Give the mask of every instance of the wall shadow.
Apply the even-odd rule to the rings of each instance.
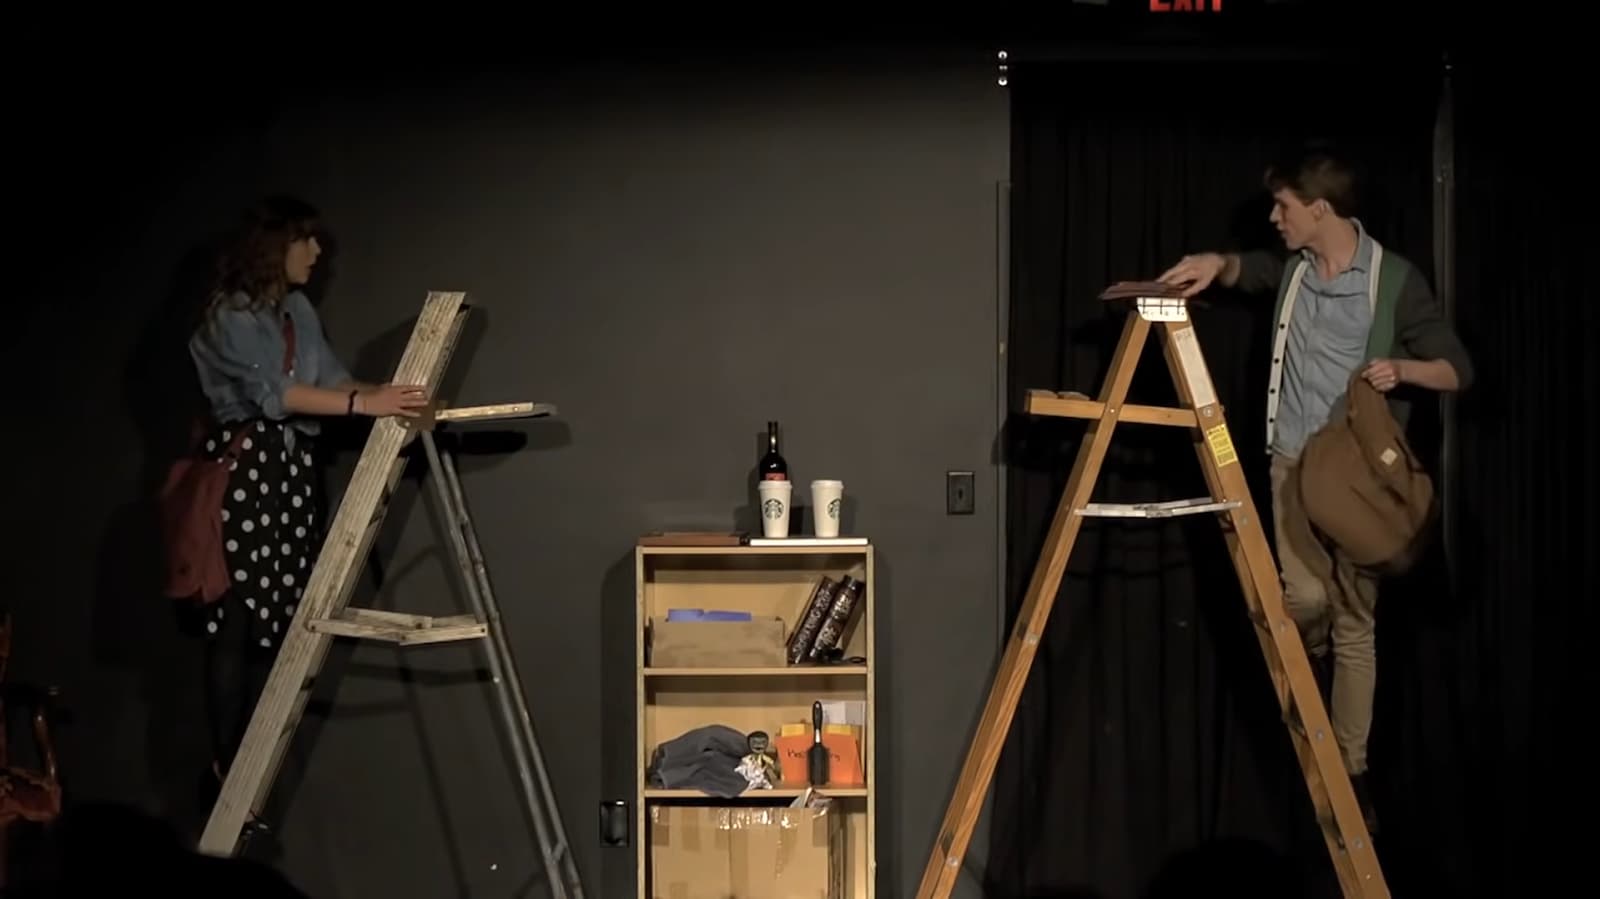
[[[204,236],[180,258],[169,278],[166,294],[150,304],[154,311],[121,368],[123,408],[137,436],[138,463],[132,496],[114,509],[98,543],[91,623],[92,656],[95,666],[112,669],[134,684],[144,718],[146,772],[158,812],[185,830],[196,828],[209,808],[206,798],[212,779],[200,687],[202,666],[199,615],[161,595],[162,550],[156,498],[169,464],[189,448],[194,423],[204,412],[204,401],[187,350],[187,337],[202,310],[220,234]]]
[[[597,637],[600,650],[600,708],[620,712],[602,715],[602,740],[600,782],[601,799],[621,799],[625,802],[628,825],[627,846],[605,846],[607,852],[625,853],[625,857],[614,861],[608,858],[601,866],[601,895],[634,895],[637,879],[647,877],[647,871],[634,871],[634,846],[643,836],[637,832],[634,778],[635,752],[640,735],[636,731],[635,715],[630,711],[635,708],[636,617],[635,556],[632,550],[619,555],[607,569],[600,586],[600,629]],[[576,829],[568,834],[574,841],[587,838],[582,829]],[[587,820],[581,814],[576,820]]]

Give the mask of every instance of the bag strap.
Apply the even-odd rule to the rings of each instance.
[[[283,329],[285,341],[285,350],[282,362],[282,369],[285,374],[292,372],[296,346],[296,332],[292,316],[285,315],[283,322]]]

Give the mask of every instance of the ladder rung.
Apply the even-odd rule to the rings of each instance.
[[[1101,419],[1103,411],[1103,404],[1082,394],[1073,392],[1059,393],[1041,389],[1029,390],[1025,411],[1034,415],[1088,419]],[[1191,409],[1129,404],[1121,407],[1117,421],[1124,422],[1185,427],[1196,427],[1196,417]]]
[[[487,635],[487,625],[470,615],[435,617],[352,607],[347,607],[335,617],[309,620],[307,627],[314,631],[331,635],[410,645],[480,639]]]
[[[1112,503],[1090,503],[1077,511],[1078,515],[1088,517],[1118,517],[1161,518],[1238,508],[1240,501],[1218,501],[1208,497],[1155,503],[1116,504]]]

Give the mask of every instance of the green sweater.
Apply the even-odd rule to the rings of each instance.
[[[1447,322],[1426,278],[1404,257],[1377,245],[1372,275],[1373,315],[1367,342],[1367,359],[1445,359],[1454,367],[1463,392],[1475,379],[1471,359],[1453,327]],[[1239,289],[1260,294],[1275,289],[1273,347],[1267,410],[1267,446],[1272,443],[1288,326],[1296,304],[1289,302],[1291,286],[1298,289],[1301,271],[1310,263],[1298,254],[1291,261],[1265,250],[1240,253]],[[1402,384],[1387,394],[1388,405],[1403,429],[1408,424],[1412,405],[1425,389]],[[1341,414],[1342,398],[1331,414]]]

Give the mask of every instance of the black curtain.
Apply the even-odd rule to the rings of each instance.
[[[1310,895],[1332,876],[1325,851],[1216,520],[1197,516],[1152,523],[1089,519],[1082,529],[997,773],[986,885],[994,896],[1160,894],[1163,886],[1197,887],[1196,871],[1211,870],[1226,895]],[[1341,140],[1365,163],[1362,221],[1385,244],[1433,275],[1434,131],[1440,68],[1430,59],[1412,68],[1305,64],[1276,59],[1262,62],[1018,62],[1012,79],[1014,130],[1009,387],[1016,410],[1028,388],[1098,392],[1123,318],[1094,297],[1113,280],[1153,278],[1188,251],[1282,246],[1267,220],[1270,201],[1259,181],[1273,150],[1311,135]],[[1193,318],[1262,514],[1269,515],[1263,419],[1271,300],[1212,290]],[[1085,424],[1013,412],[1007,424],[1009,609],[1016,615]],[[1190,437],[1177,429],[1125,424],[1117,429],[1095,498],[1108,503],[1205,496]],[[1170,405],[1176,401],[1157,341],[1151,339],[1128,401]],[[1398,728],[1388,719],[1377,724],[1372,751],[1375,772],[1396,754],[1382,743]],[[1383,812],[1409,802],[1403,785],[1380,796]],[[1420,875],[1390,869],[1392,887]]]
[[[1568,164],[1587,151],[1562,139],[1563,122],[1580,106],[1569,86],[1587,82],[1586,55],[1544,43],[1539,57],[1511,61],[1484,52],[1462,57],[1452,70],[1454,297],[1456,323],[1475,355],[1479,383],[1456,404],[1454,531],[1449,556],[1453,590],[1434,596],[1400,688],[1391,688],[1387,719],[1407,722],[1398,772],[1419,786],[1394,797],[1412,816],[1410,849],[1437,860],[1464,895],[1558,895],[1555,879],[1589,866],[1591,825],[1554,817],[1593,807],[1592,764],[1586,710],[1592,707],[1594,600],[1590,555],[1598,549],[1595,403],[1600,384],[1593,339],[1600,329],[1594,273],[1596,185],[1588,164]]]

